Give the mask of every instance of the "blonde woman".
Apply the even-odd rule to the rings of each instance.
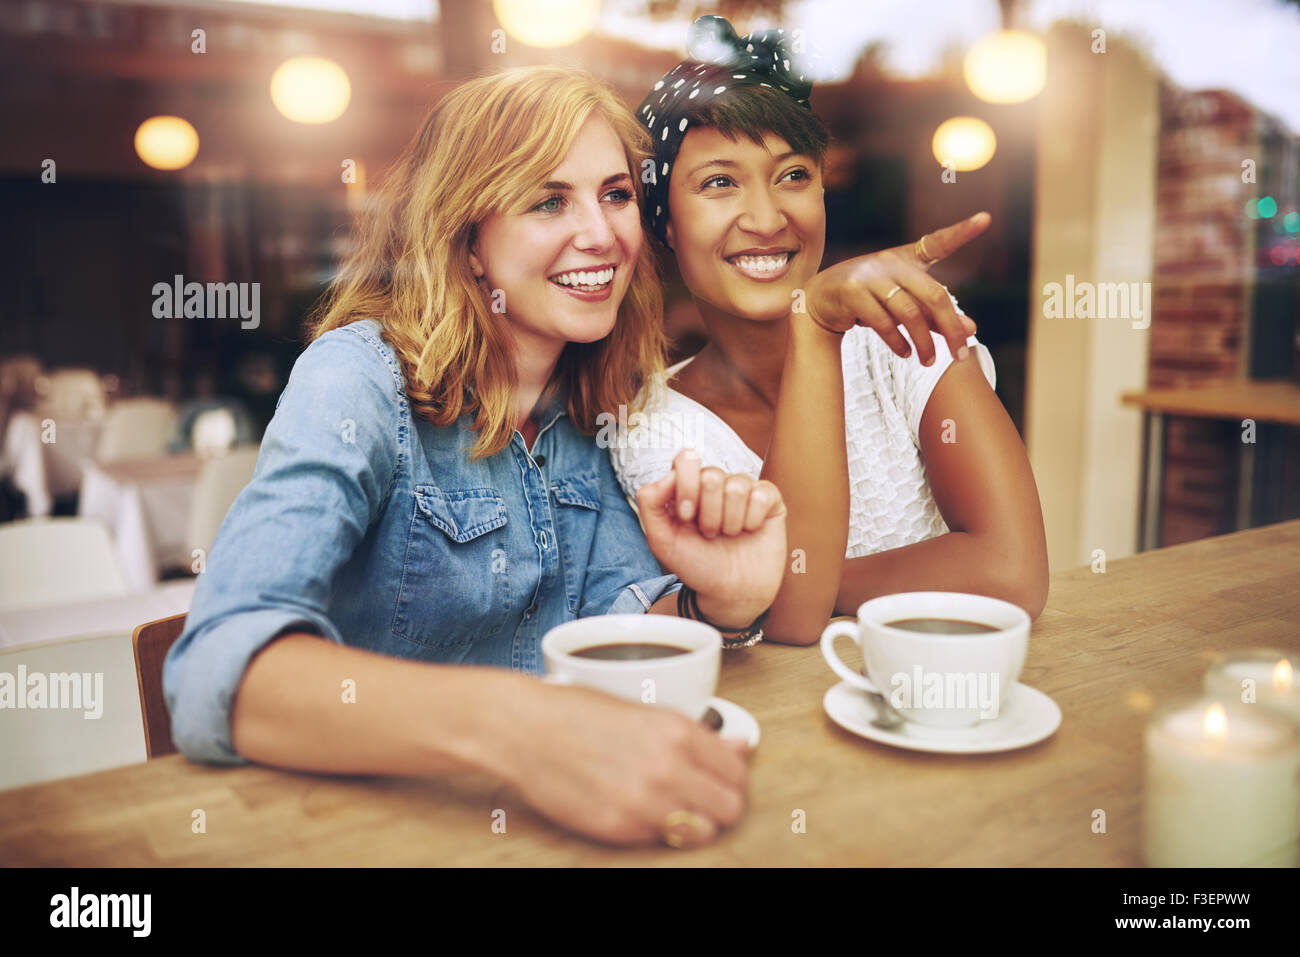
[[[641,385],[662,367],[658,283],[641,233],[637,175],[647,139],[623,105],[590,78],[550,67],[479,78],[456,89],[434,108],[392,170],[348,261],[326,298],[265,435],[253,481],[232,507],[201,576],[185,631],[167,658],[163,680],[177,746],[192,759],[357,774],[417,774],[471,768],[501,776],[544,816],[585,835],[620,844],[662,837],[665,819],[688,822],[692,833],[673,835],[677,843],[705,842],[741,815],[748,774],[741,749],[682,717],[587,690],[541,684],[539,640],[549,628],[576,617],[608,613],[677,614],[679,588],[694,589],[698,614],[728,634],[745,634],[770,604],[782,579],[785,508],[774,485],[745,477],[723,478],[730,495],[692,496],[696,512],[725,511],[729,533],[710,538],[676,515],[675,473],[637,496],[644,534],[593,434],[598,411],[632,403]],[[340,703],[345,680],[355,688],[355,703]]]

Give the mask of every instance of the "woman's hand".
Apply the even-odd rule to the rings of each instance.
[[[691,846],[711,842],[721,828],[735,824],[743,814],[748,783],[747,745],[743,741],[723,739],[700,723],[665,708],[625,701],[601,692],[579,687],[559,687],[534,682],[527,693],[513,695],[508,705],[510,724],[516,731],[507,763],[507,778],[530,806],[555,823],[588,837],[614,844],[646,844],[660,839],[666,817],[676,811],[693,811],[700,816],[700,830],[689,837]]]
[[[695,450],[684,450],[676,456],[672,472],[659,481],[642,486],[637,493],[638,508],[649,548],[663,566],[696,591],[702,615],[718,624],[743,628],[771,606],[782,582],[786,558],[785,506],[780,491],[770,482],[736,474],[729,475],[716,468],[702,468]]]
[[[904,358],[912,351],[896,327],[901,323],[907,330],[924,365],[932,365],[935,354],[930,329],[944,336],[953,357],[964,358],[966,338],[975,331],[975,323],[955,310],[947,290],[927,274],[930,267],[985,231],[992,219],[987,212],[981,212],[961,222],[925,235],[919,241],[847,260],[818,273],[808,285],[806,300],[809,317],[831,331],[845,332],[857,325],[872,327],[891,349]]]

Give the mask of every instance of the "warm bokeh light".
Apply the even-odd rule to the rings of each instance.
[[[317,57],[296,57],[287,60],[277,68],[271,79],[270,94],[277,109],[291,121],[307,124],[321,124],[331,122],[342,114],[350,102],[351,86],[346,72],[334,61]]]
[[[1216,740],[1222,740],[1226,735],[1227,727],[1227,721],[1225,709],[1220,703],[1214,703],[1207,708],[1204,720],[1204,730],[1207,737]]]
[[[141,160],[152,168],[163,170],[177,170],[188,166],[196,156],[199,148],[199,140],[197,132],[191,124],[179,116],[153,116],[145,121],[137,128],[134,139],[134,147]]]
[[[1018,103],[1034,97],[1042,90],[1045,82],[1046,56],[1045,44],[1038,36],[1021,31],[1004,30],[984,36],[974,43],[965,58],[963,68],[965,80],[972,92],[982,100],[992,103]]]
[[[595,26],[601,11],[601,0],[494,0],[493,7],[498,21],[510,37],[526,45],[536,47],[557,47],[572,44],[586,36]]]
[[[941,164],[950,165],[957,171],[970,171],[979,169],[988,163],[996,151],[996,137],[991,127],[984,121],[975,117],[964,116],[947,119],[937,128],[932,140],[933,155]]]
[[[1289,660],[1281,658],[1272,670],[1272,679],[1274,688],[1282,693],[1291,690],[1293,680],[1293,669]]]

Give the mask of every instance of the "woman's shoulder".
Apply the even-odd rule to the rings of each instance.
[[[306,375],[317,381],[327,380],[341,384],[363,382],[397,399],[405,396],[405,379],[397,352],[384,336],[382,324],[372,319],[354,321],[327,331],[314,338],[297,358],[290,375],[290,382]]]
[[[669,384],[673,373],[672,369],[646,385],[639,398],[639,408],[634,411],[620,410],[619,418],[609,416],[609,430],[598,435],[598,444],[608,448],[615,471],[630,498],[641,485],[657,480],[670,471],[677,453],[687,448],[699,451],[702,466],[719,468],[729,473],[759,474],[763,462],[743,442],[725,421],[705,406]]]

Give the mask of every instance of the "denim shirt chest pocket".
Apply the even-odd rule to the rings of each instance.
[[[551,492],[556,505],[554,510],[564,576],[567,607],[570,613],[576,613],[580,605],[582,590],[600,511],[599,479],[596,471],[592,470],[554,479],[551,485]]]
[[[493,635],[504,625],[510,608],[510,588],[505,531],[507,512],[504,501],[494,488],[443,489],[432,485],[415,485],[413,496],[412,517],[392,630],[398,636],[418,644],[438,648],[459,647]]]

